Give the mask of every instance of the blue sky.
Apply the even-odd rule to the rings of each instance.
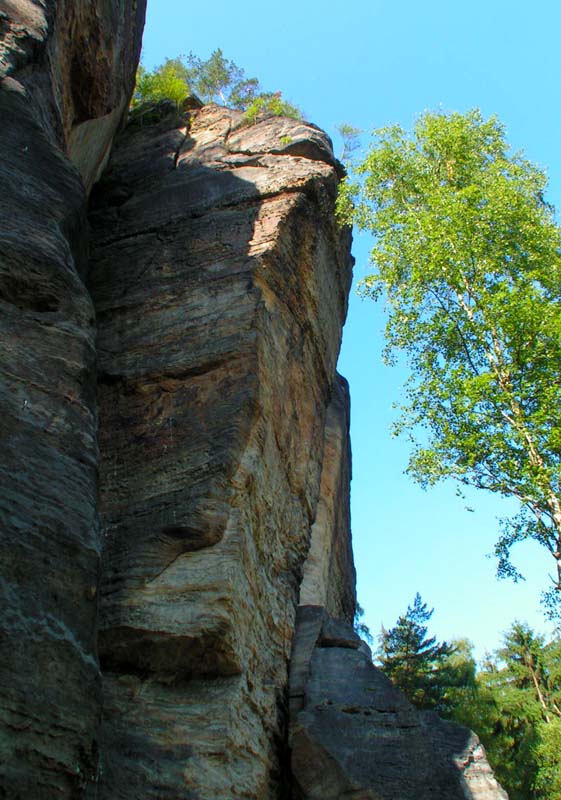
[[[506,126],[509,143],[548,171],[550,181],[549,201],[561,208],[561,113],[559,49],[561,6],[556,0],[543,0],[532,5],[515,0],[474,0],[468,5],[448,1],[364,0],[330,6],[317,0],[202,4],[163,0],[149,0],[142,61],[149,70],[167,58],[192,52],[205,59],[217,47],[269,90],[277,91],[303,109],[306,118],[325,129],[333,137],[336,151],[342,147],[335,126],[346,121],[366,131],[397,122],[408,128],[423,110],[465,111],[476,106],[486,115],[496,113]],[[353,466],[352,517],[359,600],[366,612],[364,620],[376,635],[382,623],[390,627],[419,591],[435,612],[430,628],[441,639],[466,636],[475,643],[478,656],[500,644],[501,634],[516,617],[547,631],[539,606],[539,590],[547,585],[548,559],[535,544],[518,545],[513,558],[528,580],[517,585],[495,579],[495,562],[485,556],[491,551],[498,531],[497,517],[507,515],[512,506],[496,497],[474,492],[462,502],[449,484],[424,492],[403,475],[408,455],[408,443],[391,438],[392,402],[398,400],[404,373],[381,365],[383,308],[369,300],[361,301],[353,290],[339,366],[351,385]],[[369,239],[358,235],[354,247],[357,280],[367,274]]]

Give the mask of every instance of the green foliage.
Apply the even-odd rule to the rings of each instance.
[[[163,99],[173,100],[179,108],[181,103],[190,92],[190,89],[185,69],[178,59],[168,59],[164,64],[158,67],[152,72],[147,72],[144,67],[139,66],[136,79],[136,84],[131,105],[135,107],[143,103],[155,103]]]
[[[254,98],[247,108],[244,117],[246,124],[254,124],[260,116],[281,116],[296,119],[301,119],[302,115],[299,109],[295,106],[288,102],[283,100],[280,92],[274,93],[262,93]]]
[[[280,92],[272,93],[262,91],[257,78],[247,78],[243,70],[232,61],[225,58],[221,49],[216,49],[206,61],[192,54],[167,60],[151,72],[140,66],[138,70],[136,84],[131,107],[146,103],[154,103],[164,99],[171,99],[179,108],[184,99],[191,93],[197,95],[203,103],[216,102],[229,107],[247,111],[244,117],[245,123],[254,123],[260,115],[284,116],[300,119],[302,115],[297,107],[283,100]]]
[[[347,123],[341,123],[336,127],[343,141],[343,149],[340,157],[341,161],[346,162],[349,160],[356,151],[360,145],[360,136],[363,132],[362,130]]]
[[[483,669],[477,676],[473,687],[455,690],[445,715],[473,729],[483,742],[490,762],[498,779],[508,793],[510,800],[561,800],[561,712],[559,706],[561,688],[559,659],[561,640],[556,639],[546,645],[543,638],[537,635],[525,624],[515,622],[505,636],[503,647],[487,659]]]
[[[215,102],[232,108],[245,109],[259,93],[259,82],[257,78],[246,78],[244,71],[233,62],[225,58],[220,48],[212,53],[208,60],[204,61],[191,53],[184,59],[186,66],[186,76],[192,90],[204,103]]]
[[[518,154],[509,154],[503,129],[495,117],[485,121],[477,110],[466,114],[424,114],[419,120],[411,137],[397,125],[376,132],[371,149],[342,190],[339,200],[339,217],[373,233],[376,241],[371,256],[374,272],[362,282],[362,294],[377,298],[384,293],[388,308],[386,360],[393,364],[396,352],[405,352],[412,373],[406,385],[406,402],[395,431],[419,435],[407,472],[425,487],[447,477],[519,500],[520,514],[504,523],[496,548],[499,575],[520,578],[510,561],[510,547],[522,539],[533,539],[549,551],[557,565],[552,589],[544,598],[549,615],[558,614],[561,583],[561,234],[549,205],[543,201],[546,175]]]
[[[548,724],[541,723],[537,732],[538,743],[533,747],[537,769],[535,783],[537,797],[546,800],[561,800],[561,719],[555,718]]]
[[[357,602],[353,626],[356,633],[369,644],[373,644],[373,638],[370,629],[365,623],[361,621],[365,612],[361,605]]]
[[[406,614],[400,616],[394,627],[389,630],[382,629],[379,640],[378,660],[383,671],[406,695],[413,704],[422,709],[439,708],[443,703],[447,687],[447,677],[453,673],[453,663],[449,660],[456,650],[447,643],[437,643],[435,637],[427,637],[427,623],[433,614],[433,610],[429,611],[418,592],[412,606],[408,606]]]
[[[526,624],[515,622],[504,636],[503,646],[486,659],[482,669],[477,674],[471,643],[463,638],[448,645],[437,643],[435,637],[428,637],[426,624],[433,614],[417,593],[413,604],[390,631],[382,630],[378,655],[381,667],[418,708],[434,708],[440,714],[474,730],[484,744],[488,758],[497,778],[508,793],[510,800],[561,800],[561,639],[556,638],[548,644]]]

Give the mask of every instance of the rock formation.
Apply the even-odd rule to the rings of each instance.
[[[365,800],[509,800],[496,781],[486,760],[484,751],[476,736],[466,728],[441,720],[431,712],[419,713],[379,670],[373,666],[369,650],[348,624],[331,619],[322,607],[302,605],[299,609],[291,664],[290,689],[292,767],[295,800],[337,800],[344,797]]]
[[[350,534],[350,502],[351,458],[349,428],[350,422],[350,404],[348,384],[344,378],[337,376],[331,401],[327,411],[325,430],[320,495],[314,521],[311,530],[310,545],[304,568],[299,598],[299,604],[321,606],[333,617],[353,622],[356,608],[355,584],[356,580]]]
[[[340,172],[327,135],[308,123],[265,116],[248,126],[242,113],[192,101],[184,114],[168,103],[136,115],[119,135],[134,81],[144,15],[142,0],[3,0],[0,4],[0,338],[1,535],[0,796],[9,800],[276,800],[280,798],[345,797],[420,800],[445,777],[453,797],[499,798],[475,739],[432,718],[421,718],[373,667],[352,629],[355,595],[349,512],[350,451],[348,387],[335,371],[351,276],[350,234],[335,223],[334,204]],[[357,758],[334,747],[333,730],[349,736]],[[410,776],[398,791],[390,769],[392,758]],[[290,708],[288,670],[292,650]],[[490,786],[487,796],[472,787]]]
[[[327,136],[298,121],[270,118],[248,128],[241,113],[210,105],[181,117],[172,111],[152,125],[131,125],[119,141],[104,179],[97,188],[92,223],[92,262],[89,284],[98,319],[101,508],[105,541],[99,640],[106,703],[107,797],[139,797],[177,796],[186,786],[200,799],[276,796],[280,770],[275,747],[286,721],[284,691],[300,578],[318,502],[326,411],[331,395],[351,274],[348,238],[334,223],[333,211],[338,175]],[[174,711],[173,740],[166,729],[170,706]],[[355,612],[351,588],[346,590],[347,613]]]
[[[4,0],[0,5],[0,367],[1,380],[0,549],[2,608],[2,657],[0,661],[0,796],[28,798],[78,797],[98,770],[96,735],[100,710],[100,685],[96,646],[97,587],[99,578],[100,537],[97,516],[97,475],[95,334],[93,305],[83,282],[87,267],[87,192],[107,158],[111,140],[127,108],[139,54],[145,3],[139,0],[100,3],[93,0]]]

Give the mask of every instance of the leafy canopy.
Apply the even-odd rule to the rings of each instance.
[[[186,68],[186,77],[193,93],[197,95],[204,103],[216,102],[230,107],[244,109],[252,101],[259,91],[259,82],[257,78],[246,78],[244,71],[232,61],[225,58],[221,49],[217,48],[211,55],[208,60],[204,61],[192,53],[185,58]]]
[[[133,107],[143,103],[154,103],[165,98],[174,101],[178,107],[190,92],[190,88],[181,65],[177,59],[169,60],[152,72],[148,72],[141,64],[138,69],[132,103]]]
[[[397,433],[405,431],[416,441],[408,471],[423,487],[447,477],[519,500],[521,513],[504,525],[496,547],[499,575],[521,578],[509,559],[512,544],[529,537],[547,549],[556,561],[552,588],[544,597],[550,616],[558,614],[561,585],[561,236],[551,208],[543,199],[546,175],[519,154],[509,154],[502,126],[495,117],[485,121],[477,110],[464,114],[425,113],[410,136],[399,125],[376,131],[370,151],[344,186],[338,203],[341,220],[372,232],[376,241],[370,257],[375,271],[362,282],[362,293],[375,299],[385,294],[388,310],[385,358],[393,364],[396,352],[404,352],[411,368]]]
[[[359,128],[355,127],[348,123],[342,123],[336,126],[337,130],[343,141],[343,148],[341,153],[340,160],[345,163],[349,160],[356,151],[360,145],[360,136],[363,131]]]

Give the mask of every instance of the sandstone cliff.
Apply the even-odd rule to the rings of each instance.
[[[176,797],[187,786],[199,799],[276,796],[281,780],[278,747],[286,721],[286,676],[301,574],[319,497],[326,411],[330,402],[351,274],[347,237],[334,224],[333,207],[338,179],[330,144],[322,132],[294,120],[270,118],[248,128],[241,113],[210,105],[181,117],[163,107],[164,119],[151,125],[131,125],[120,140],[96,195],[90,288],[98,319],[101,504],[105,542],[99,642],[106,700],[107,797],[152,797]],[[345,582],[346,613],[354,614],[353,585]],[[169,739],[170,707],[173,711],[173,738]]]
[[[350,533],[350,500],[351,460],[349,428],[350,424],[350,403],[348,383],[339,375],[333,388],[333,394],[326,416],[320,496],[311,532],[310,545],[304,568],[299,597],[299,604],[321,606],[333,617],[353,622],[356,608],[355,585],[356,581]]]
[[[93,0],[4,0],[0,5],[0,370],[1,381],[0,552],[2,603],[2,657],[0,661],[0,795],[7,797],[35,798],[78,797],[97,771],[97,731],[100,707],[100,683],[96,647],[97,588],[99,577],[100,536],[97,518],[97,474],[95,333],[93,305],[83,282],[87,266],[86,193],[107,158],[111,140],[126,110],[139,54],[145,4],[140,0],[100,3]]]
[[[184,115],[165,101],[148,115],[137,115],[111,146],[125,114],[139,52],[145,5],[139,0],[3,0],[0,4],[0,338],[1,535],[0,796],[14,800],[179,800],[375,797],[387,800],[441,797],[502,798],[476,742],[460,729],[418,715],[373,667],[351,628],[356,599],[349,510],[350,455],[348,386],[335,371],[351,276],[350,235],[334,223],[334,202],[340,171],[327,136],[309,123],[267,117],[248,127],[241,113],[193,101]]]

